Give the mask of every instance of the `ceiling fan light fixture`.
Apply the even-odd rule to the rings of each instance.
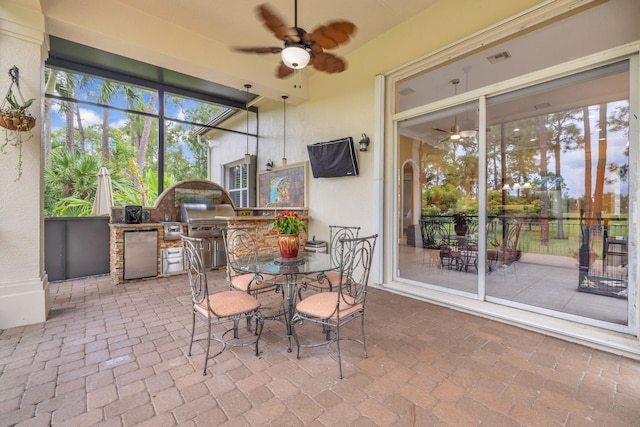
[[[460,134],[462,138],[470,138],[474,137],[478,134],[477,133],[474,120],[468,119],[464,121],[463,121],[460,126],[461,131],[458,133]]]
[[[461,139],[461,133],[457,124],[453,126],[451,130],[450,140],[457,140]]]
[[[305,49],[301,47],[297,46],[289,46],[284,48],[281,52],[281,58],[284,64],[288,67],[294,69],[301,69],[307,66],[311,58],[310,53]]]

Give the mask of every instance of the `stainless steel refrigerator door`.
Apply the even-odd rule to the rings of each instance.
[[[123,275],[125,280],[157,276],[158,272],[157,238],[157,230],[149,231],[124,231],[124,270]]]

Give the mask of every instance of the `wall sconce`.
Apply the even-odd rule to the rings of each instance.
[[[365,135],[367,134],[363,133],[362,136],[361,140],[359,142],[359,146],[360,146],[359,150],[362,151],[367,151],[367,147],[368,147],[370,142],[370,138]]]
[[[273,162],[274,161],[270,160],[266,163],[266,169],[267,171],[271,171],[273,166]]]

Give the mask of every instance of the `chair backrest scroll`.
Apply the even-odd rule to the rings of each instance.
[[[371,236],[340,240],[342,257],[344,263],[340,271],[341,275],[340,280],[340,304],[347,303],[350,305],[360,304],[364,304],[371,266],[377,238],[377,233]],[[347,294],[351,298],[345,298]]]

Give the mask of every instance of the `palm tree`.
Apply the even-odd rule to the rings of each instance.
[[[100,157],[76,152],[71,153],[60,147],[52,152],[50,158],[50,165],[46,167],[44,175],[45,183],[45,214],[50,216],[61,215],[81,216],[90,213],[97,186],[97,174],[100,167],[104,165]],[[89,212],[85,212],[87,207]]]
[[[68,88],[63,77],[61,77],[61,72],[55,69],[45,68],[45,75],[46,81],[45,90],[45,94],[52,95],[56,93],[63,97],[71,98],[73,94]],[[49,161],[49,157],[51,153],[51,111],[53,102],[51,98],[45,97],[44,104],[44,133],[43,137],[44,141],[44,160],[45,166]],[[63,102],[60,105],[62,111],[67,107]]]

